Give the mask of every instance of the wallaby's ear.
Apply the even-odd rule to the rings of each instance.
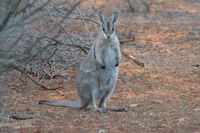
[[[105,22],[105,19],[101,11],[97,11],[97,14],[96,14],[102,24],[103,23]]]
[[[113,23],[115,23],[118,17],[118,12],[114,12],[112,16],[111,21]]]

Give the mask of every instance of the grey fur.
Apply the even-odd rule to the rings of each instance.
[[[106,112],[110,110],[113,111],[125,111],[125,109],[123,108],[108,108],[106,105],[107,100],[112,94],[115,89],[116,84],[118,76],[118,72],[119,70],[118,65],[121,58],[121,54],[119,44],[119,42],[116,34],[115,31],[111,31],[112,28],[114,28],[114,23],[111,22],[111,20],[104,20],[104,16],[99,12],[98,11],[98,16],[101,22],[101,24],[98,38],[96,39],[95,44],[91,47],[90,51],[84,60],[81,64],[77,74],[76,81],[77,90],[80,98],[80,102],[75,102],[67,100],[58,101],[54,101],[44,100],[39,101],[40,104],[45,104],[53,106],[62,106],[76,108],[80,109],[85,108],[90,104],[93,111]],[[109,28],[108,30],[107,28],[108,26],[104,26],[105,22],[109,23]],[[99,100],[99,106],[95,105],[97,100]],[[101,30],[105,27],[105,31]],[[110,37],[108,39],[108,33]]]
[[[118,17],[118,12],[114,12],[112,16],[111,22],[114,23],[115,23]]]
[[[105,20],[104,16],[103,16],[101,11],[97,11],[97,14],[96,14],[102,24],[103,22],[104,24]]]

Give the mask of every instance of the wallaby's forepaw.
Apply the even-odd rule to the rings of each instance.
[[[105,65],[101,65],[101,69],[105,69],[106,68]]]
[[[120,66],[119,65],[118,61],[115,66],[116,67]]]

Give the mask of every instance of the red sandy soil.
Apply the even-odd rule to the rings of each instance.
[[[76,69],[69,69],[62,73],[68,77],[66,80],[60,79],[48,82],[54,85],[60,86],[55,90],[44,90],[35,85],[30,82],[27,89],[19,88],[21,83],[20,79],[11,80],[8,91],[9,95],[9,102],[6,109],[7,114],[13,115],[14,114],[32,118],[25,120],[17,120],[11,119],[4,122],[0,123],[0,132],[4,132],[41,133],[45,132],[52,133],[56,132],[63,133],[152,133],[200,133],[200,67],[196,66],[200,63],[200,35],[199,30],[200,20],[191,16],[200,13],[200,3],[191,3],[181,0],[157,0],[152,4],[151,11],[147,16],[154,16],[157,12],[161,12],[167,9],[167,11],[177,11],[181,13],[189,13],[182,20],[176,19],[163,18],[160,20],[150,20],[145,17],[139,16],[131,16],[131,13],[127,11],[128,5],[123,0],[109,0],[106,5],[106,0],[99,1],[95,0],[91,3],[101,10],[105,9],[108,11],[119,8],[122,13],[117,24],[118,29],[121,34],[126,34],[127,24],[131,25],[127,28],[132,30],[135,34],[135,41],[121,45],[122,52],[134,57],[145,64],[145,67],[138,66],[132,59],[123,56],[120,66],[120,73],[116,90],[108,102],[109,105],[115,105],[128,108],[128,112],[112,112],[104,114],[92,112],[88,110],[79,110],[67,108],[43,106],[38,104],[39,99],[71,99],[78,100],[75,87],[75,79]],[[109,10],[108,5],[112,5],[112,9]],[[194,25],[198,28],[193,31]]]

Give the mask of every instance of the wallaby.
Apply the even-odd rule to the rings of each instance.
[[[93,111],[105,112],[110,111],[126,111],[126,108],[116,108],[106,107],[106,102],[109,96],[111,96],[115,88],[118,76],[118,68],[119,62],[121,58],[120,46],[118,38],[116,34],[114,25],[116,21],[118,16],[118,12],[113,13],[111,18],[105,18],[103,14],[98,10],[97,15],[100,21],[100,30],[97,38],[94,45],[91,48],[88,54],[84,60],[81,64],[77,74],[76,81],[77,90],[80,98],[80,102],[71,101],[67,100],[54,101],[48,100],[43,100],[39,101],[40,104],[44,104],[54,106],[61,106],[74,108],[81,109],[85,108],[89,105],[91,105],[92,112]],[[99,106],[96,105],[96,100],[99,100]]]

